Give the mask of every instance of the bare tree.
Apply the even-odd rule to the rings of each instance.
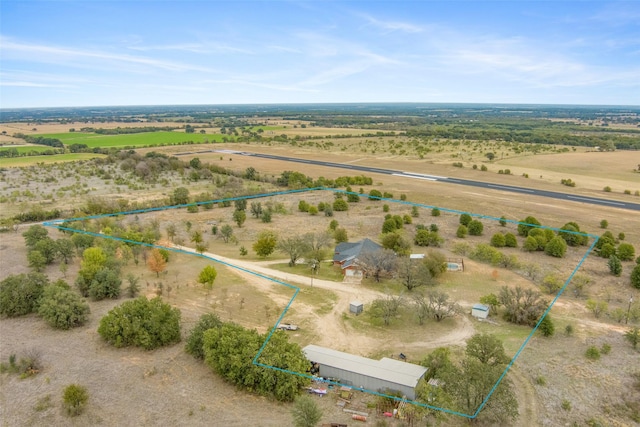
[[[296,264],[297,260],[307,253],[309,249],[306,241],[304,237],[305,236],[295,235],[279,240],[276,247],[278,250],[290,256],[289,265],[291,268]]]
[[[422,262],[422,260],[413,260],[404,256],[398,260],[396,268],[397,277],[410,293],[414,289],[423,286],[435,285],[435,280],[426,263]]]
[[[529,289],[523,289],[519,287],[511,288],[504,286],[500,291],[498,298],[501,304],[503,304],[506,310],[504,316],[507,321],[517,324],[525,324],[530,326],[534,326],[548,305],[546,301],[542,299],[539,292]]]
[[[452,317],[461,311],[461,307],[453,301],[449,301],[449,295],[440,291],[432,291],[428,293],[429,303],[429,311],[432,317],[438,322],[439,322],[446,318]]]
[[[358,258],[357,263],[363,270],[365,274],[373,276],[376,282],[380,282],[380,280],[383,275],[392,273],[396,269],[397,256],[391,249],[381,249],[376,251],[370,251],[362,253]]]
[[[370,312],[372,316],[382,318],[385,325],[389,325],[392,318],[396,316],[403,301],[403,295],[393,295],[387,290],[384,297],[374,300],[371,307]]]

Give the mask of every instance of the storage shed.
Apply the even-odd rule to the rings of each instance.
[[[383,392],[387,390],[397,391],[411,400],[415,399],[415,390],[419,381],[429,369],[421,366],[384,357],[380,360],[375,360],[314,345],[308,345],[303,350],[307,358],[318,367],[320,377],[337,378],[339,383],[366,391]]]
[[[474,304],[472,308],[472,316],[481,319],[485,319],[488,317],[490,308],[489,306],[482,304]]]
[[[350,312],[357,315],[363,312],[363,303],[362,303],[358,301],[354,301],[350,302]]]

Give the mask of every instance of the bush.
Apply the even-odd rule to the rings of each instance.
[[[372,200],[380,200],[381,197],[382,199],[382,194],[379,190],[373,189],[369,191],[369,199]]]
[[[133,345],[149,350],[162,346],[175,343],[180,341],[180,311],[163,302],[159,296],[150,300],[145,297],[140,297],[113,308],[107,315],[101,319],[98,332],[104,340],[118,348]]]
[[[38,313],[43,319],[53,327],[65,330],[83,325],[88,319],[88,315],[90,311],[89,305],[77,294],[67,287],[57,284],[46,286],[41,298]]]
[[[186,342],[185,351],[200,360],[204,360],[205,355],[203,347],[203,340],[204,332],[210,329],[222,327],[222,323],[216,314],[210,313],[212,314],[205,314],[201,316],[198,322],[190,332]]]
[[[431,214],[432,216],[436,217],[440,216],[441,213],[439,208],[434,207],[433,209],[432,207]]]
[[[637,289],[640,289],[640,264],[637,264],[632,271],[632,272],[630,277],[631,285]]]
[[[466,214],[461,214],[460,217],[459,221],[460,223],[461,224],[468,227],[469,223],[472,221],[472,217],[468,214],[464,213]]]
[[[505,246],[507,247],[511,247],[515,248],[518,247],[518,244],[516,236],[512,233],[506,233],[505,236]]]
[[[608,261],[608,266],[611,274],[617,277],[621,276],[622,272],[622,265],[620,259],[614,255],[611,255]]]
[[[591,346],[586,350],[585,355],[588,359],[593,360],[599,360],[601,355],[600,356],[600,352],[598,348],[594,346]]]
[[[120,295],[122,281],[120,277],[119,271],[107,268],[105,268],[97,272],[89,287],[88,294],[92,299],[96,301],[108,298],[117,299]]]
[[[483,229],[483,225],[480,221],[476,220],[473,220],[467,225],[469,234],[474,236],[478,236],[482,235]]]
[[[538,329],[543,336],[546,337],[551,337],[554,335],[555,331],[555,326],[549,315],[546,315],[540,324]]]
[[[310,206],[305,200],[300,200],[298,206],[298,210],[301,212],[308,212],[308,210]]]
[[[390,209],[388,204],[384,204],[383,207],[383,212],[389,212]]]
[[[622,261],[630,261],[634,259],[635,255],[635,250],[634,246],[628,243],[621,243],[618,247],[617,252],[618,258]]]
[[[336,199],[333,204],[333,210],[336,211],[347,211],[348,209],[348,203],[343,199]]]
[[[607,355],[611,352],[611,345],[607,343],[604,343],[601,348],[600,350],[602,354]]]
[[[561,258],[565,255],[567,248],[567,244],[563,238],[556,236],[548,242],[545,246],[545,253],[550,256]]]
[[[501,233],[497,233],[492,236],[492,237],[490,242],[491,246],[499,248],[504,247],[506,244],[505,236]]]
[[[34,272],[27,274],[11,275],[0,282],[0,314],[9,317],[16,317],[31,313],[37,310],[40,298],[44,290],[45,286],[49,284],[49,280],[44,274]]]
[[[517,229],[519,235],[524,237],[528,236],[530,230],[538,228],[534,226],[540,226],[541,224],[535,217],[529,216],[519,222]]]
[[[460,224],[457,230],[456,235],[459,238],[464,238],[467,236],[468,232],[467,226]]]
[[[605,229],[608,227],[608,221],[604,219],[600,221],[600,228]]]
[[[68,415],[72,416],[76,416],[81,414],[88,400],[89,396],[87,389],[85,387],[75,384],[71,384],[64,389],[63,396],[63,405],[65,410]]]
[[[307,396],[301,396],[297,398],[291,411],[294,425],[296,427],[315,427],[322,418],[322,412],[321,410],[313,399]]]
[[[604,192],[611,192],[612,190],[613,189],[609,186],[605,186],[603,189]]]

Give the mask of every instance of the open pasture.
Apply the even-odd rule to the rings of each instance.
[[[195,133],[191,134],[179,132],[148,132],[131,134],[111,135],[102,135],[91,133],[77,133],[73,132],[60,134],[43,134],[38,136],[60,139],[65,145],[76,144],[86,144],[89,148],[130,147],[140,147],[179,143],[191,141],[198,143],[222,141],[223,135],[211,135]]]
[[[0,167],[24,167],[33,166],[39,164],[46,164],[59,163],[83,160],[87,160],[105,156],[105,155],[93,153],[70,153],[66,154],[33,156],[9,158],[0,158]]]

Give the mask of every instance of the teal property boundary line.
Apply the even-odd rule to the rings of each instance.
[[[210,256],[178,248],[162,246],[68,227],[67,223],[90,220],[107,217],[117,217],[176,209],[240,200],[264,198],[299,193],[305,193],[319,191],[329,191],[335,193],[356,195],[360,197],[419,207],[426,209],[436,208],[443,212],[455,214],[467,214],[472,217],[497,221],[505,221],[509,223],[528,226],[584,236],[594,239],[590,246],[578,263],[530,333],[519,348],[485,398],[474,413],[468,414],[428,404],[358,387],[348,386],[353,389],[398,401],[402,401],[426,408],[470,419],[475,419],[486,405],[490,398],[529,342],[555,303],[563,293],[577,272],[594,248],[600,237],[586,233],[570,231],[552,227],[541,226],[479,214],[390,198],[372,196],[333,188],[321,187],[313,187],[249,195],[199,202],[151,208],[49,221],[43,223],[44,226],[70,232],[83,234],[153,248],[163,249],[173,252],[203,258],[239,270],[284,286],[295,291],[280,315],[251,363],[260,367],[315,380],[319,379],[307,373],[297,372],[262,363],[259,360],[264,350],[300,291],[299,287],[265,275],[221,260]],[[321,380],[327,383],[339,386],[346,385],[336,381],[326,380]]]

